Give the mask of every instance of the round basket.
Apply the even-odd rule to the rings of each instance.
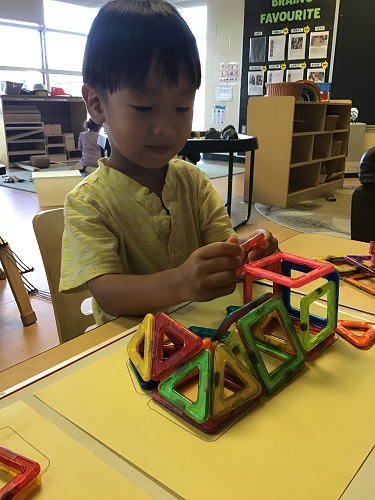
[[[292,96],[297,99],[301,98],[301,94],[305,83],[299,82],[282,82],[280,83],[266,83],[267,91],[267,96]]]

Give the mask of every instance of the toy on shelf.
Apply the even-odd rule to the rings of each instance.
[[[32,491],[40,486],[41,482],[41,474],[40,465],[36,462],[0,446],[0,471],[4,471],[12,479],[0,489],[0,499],[17,499],[26,498]]]
[[[147,314],[128,345],[128,355],[143,388],[153,388],[152,398],[204,432],[211,433],[254,407],[262,396],[274,394],[304,366],[306,359],[312,359],[333,341],[337,320],[338,290],[339,278],[332,265],[279,252],[271,256],[242,266],[245,275],[244,288],[244,306],[228,306],[226,316],[217,329],[192,326],[188,329],[164,313]],[[326,278],[326,283],[318,287],[300,300],[300,310],[290,302],[291,288],[314,282],[317,278]],[[274,291],[253,299],[252,294],[252,282],[260,276],[274,282]],[[323,297],[327,298],[327,319],[310,313],[310,305]],[[262,242],[258,234],[244,250],[249,251]],[[292,277],[291,270],[298,271],[299,277]]]
[[[319,102],[322,100],[321,95],[321,91],[318,85],[315,83],[309,80],[297,80],[297,82],[299,82],[303,83],[303,87],[301,93],[301,97],[304,101]]]

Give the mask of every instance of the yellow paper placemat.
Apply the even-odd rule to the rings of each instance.
[[[292,498],[315,499],[337,499],[375,443],[373,420],[375,404],[373,383],[375,376],[375,350],[359,351],[340,339],[316,360],[308,364],[288,385],[271,397],[262,399],[261,404],[216,440],[206,441],[196,436],[149,406],[149,396],[138,394],[128,373],[126,348],[122,347],[117,351],[106,355],[104,349],[102,358],[37,392],[36,396],[110,448],[184,498],[247,498],[288,499]],[[211,305],[189,306],[191,318],[208,317]],[[197,324],[184,317],[184,323]]]
[[[139,488],[99,459],[23,402],[16,402],[7,407],[0,410],[0,445],[38,462],[42,471],[42,484],[40,489],[33,494],[31,498],[52,500],[112,499],[117,498],[146,499],[151,497],[142,492]]]

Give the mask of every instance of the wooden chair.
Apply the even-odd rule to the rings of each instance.
[[[33,219],[33,227],[39,247],[44,265],[51,295],[57,328],[60,341],[62,343],[72,339],[82,334],[91,326],[95,325],[94,317],[91,312],[87,314],[83,313],[81,309],[82,302],[86,299],[91,297],[89,291],[63,294],[59,292],[60,269],[61,261],[62,238],[64,226],[64,212],[63,208],[43,211],[37,214]]]

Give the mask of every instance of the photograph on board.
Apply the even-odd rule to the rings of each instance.
[[[329,31],[323,31],[321,32],[311,32],[310,39],[309,55],[309,59],[316,59],[327,58],[328,50]]]
[[[288,60],[292,60],[303,59],[305,58],[306,42],[306,33],[299,33],[297,34],[293,34],[289,35],[288,44]]]
[[[259,95],[263,95],[264,93],[264,75],[263,71],[249,71],[248,74],[248,95],[250,96]]]
[[[269,70],[267,73],[267,83],[279,83],[283,82],[284,71],[282,70]]]
[[[278,35],[276,36],[271,36],[270,35],[269,40],[268,61],[284,61],[285,57],[285,38],[287,38],[283,35]]]
[[[288,69],[286,75],[286,81],[289,82],[294,82],[298,80],[302,80],[304,77],[304,70],[300,68],[296,69]]]
[[[309,68],[307,74],[307,79],[310,80],[315,83],[323,83],[325,80],[325,69],[321,68]]]
[[[253,37],[255,38],[250,38],[249,51],[249,62],[251,63],[258,62],[262,62],[266,61],[266,37]]]

